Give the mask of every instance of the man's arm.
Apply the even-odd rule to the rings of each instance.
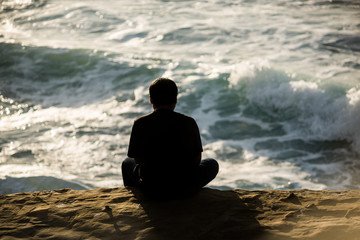
[[[202,156],[202,155],[201,151],[194,159],[194,160],[196,164],[196,165],[200,165],[201,160]]]
[[[142,159],[140,158],[134,158],[136,164],[140,164],[142,161]]]
[[[138,157],[139,155],[140,150],[139,149],[141,145],[140,139],[141,141],[142,137],[140,134],[138,125],[136,119],[135,121],[132,128],[130,138],[128,150],[128,157],[133,158],[136,164],[140,164],[142,161],[142,159]]]

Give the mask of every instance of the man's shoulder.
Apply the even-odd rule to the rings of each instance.
[[[151,125],[155,123],[153,122],[157,122],[156,121],[153,116],[153,113],[148,113],[150,114],[143,115],[139,117],[134,120],[134,127],[139,128],[145,127]]]
[[[192,117],[188,115],[176,112],[175,113],[176,115],[175,120],[176,118],[175,122],[180,125],[180,124],[185,127],[186,126],[192,129],[197,127],[197,125],[196,120]]]
[[[135,119],[135,122],[139,122],[144,121],[147,119],[151,118],[151,115],[154,113],[148,113],[150,114],[143,115]]]
[[[154,111],[154,112],[138,117],[135,121],[136,124],[142,124],[149,123],[154,121],[156,122],[160,119],[171,119],[174,121],[179,122],[196,123],[196,121],[192,117],[185,114],[173,111],[171,112],[158,112]],[[170,117],[170,118],[167,117],[171,116]]]
[[[193,117],[189,116],[188,115],[177,112],[174,112],[174,114],[176,114],[178,118],[185,119],[183,120],[190,121],[195,121]]]

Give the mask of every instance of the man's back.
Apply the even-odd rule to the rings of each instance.
[[[196,156],[202,152],[202,146],[198,128],[194,119],[171,110],[159,109],[152,113],[139,118],[134,122],[130,142],[128,156],[141,159],[141,177],[146,181],[158,180],[156,178],[166,178],[172,181],[184,181],[183,176],[191,174],[191,170],[195,168],[197,164],[194,160]]]

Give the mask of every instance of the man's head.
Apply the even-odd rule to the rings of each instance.
[[[159,107],[168,107],[175,106],[177,102],[177,98],[178,90],[176,85],[174,81],[170,79],[166,78],[159,78],[152,82],[149,88],[150,98],[150,100],[154,107],[158,108]]]

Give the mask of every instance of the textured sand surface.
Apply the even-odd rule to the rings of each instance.
[[[346,239],[353,240],[360,239],[360,191],[348,191],[270,190],[252,191],[242,190],[222,191],[211,189],[204,189],[198,194],[191,198],[176,200],[156,201],[145,198],[137,189],[121,188],[105,189],[75,190],[66,189],[5,195],[0,196],[0,239],[152,239],[217,239],[221,240],[232,239],[328,239]]]

